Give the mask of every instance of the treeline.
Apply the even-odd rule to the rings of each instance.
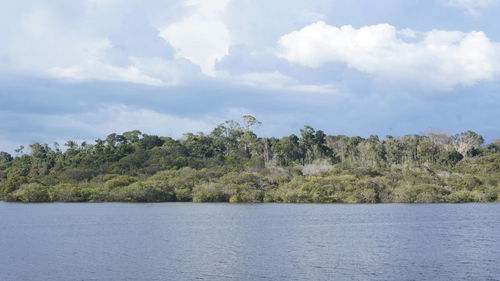
[[[296,135],[274,138],[258,137],[252,130],[261,123],[253,117],[246,115],[241,124],[234,121],[227,121],[217,127],[209,134],[189,133],[180,139],[144,134],[137,130],[108,136],[93,143],[67,141],[62,150],[56,142],[51,146],[39,143],[31,144],[26,152],[22,146],[16,150],[17,157],[0,151],[0,199],[8,201],[33,202],[101,202],[106,201],[129,202],[155,202],[178,201],[209,202],[371,203],[392,202],[417,203],[446,202],[485,202],[500,201],[500,140],[485,145],[483,137],[471,131],[452,136],[442,133],[430,133],[423,135],[387,136],[382,140],[372,134],[369,138],[326,135],[323,131],[306,126]]]

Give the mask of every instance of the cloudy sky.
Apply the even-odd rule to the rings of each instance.
[[[295,133],[304,125],[310,125],[329,134],[395,136],[413,133],[421,134],[431,131],[444,131],[452,134],[473,129],[490,141],[500,136],[500,0],[272,0],[147,0],[143,1],[107,0],[20,0],[14,1],[0,0],[0,150],[12,151],[22,143],[101,139],[110,133],[138,129],[146,133],[181,137],[184,132],[208,132],[217,124],[249,113],[264,123],[258,130],[260,136],[280,136]]]

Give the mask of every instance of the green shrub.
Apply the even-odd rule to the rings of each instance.
[[[157,181],[148,181],[146,182],[136,182],[132,184],[125,187],[116,188],[110,191],[109,197],[112,201],[131,202],[161,202],[174,201],[174,195],[172,191],[167,190]]]
[[[460,191],[455,191],[448,195],[446,201],[452,203],[457,203],[474,202],[475,198],[474,194],[472,194],[472,192],[468,190],[458,190]]]
[[[104,187],[109,190],[116,189],[114,188],[120,187],[127,186],[137,181],[135,178],[127,175],[121,175],[119,176],[113,177],[113,178],[105,182]]]
[[[229,196],[222,186],[218,184],[210,183],[203,183],[194,186],[193,191],[193,202],[229,202]]]
[[[68,202],[80,202],[87,201],[90,194],[89,189],[82,188],[71,184],[58,184],[60,185],[53,186],[49,188],[49,194],[51,201]]]
[[[28,178],[24,176],[14,176],[6,179],[7,180],[2,181],[2,185],[0,187],[0,194],[7,195],[7,194],[12,192],[21,187],[21,185],[26,183],[28,182]]]
[[[24,184],[18,189],[7,196],[7,200],[11,201],[28,202],[49,202],[50,200],[47,187],[34,183],[29,184]]]
[[[404,203],[432,203],[445,202],[446,196],[451,193],[446,189],[444,187],[433,184],[418,184],[411,186],[409,185],[396,188],[394,194],[395,198],[394,199],[395,202]]]

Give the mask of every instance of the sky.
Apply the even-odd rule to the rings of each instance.
[[[263,123],[256,131],[261,136],[282,136],[296,133],[306,124],[332,135],[367,136],[376,134],[382,137],[441,132],[452,134],[473,130],[491,141],[500,137],[500,0],[272,0],[76,0],[16,1],[0,0],[0,151],[13,152],[18,146],[38,142],[91,141],[108,135],[138,129],[144,133],[180,138],[187,132],[209,132],[224,120],[237,120],[249,113]]]

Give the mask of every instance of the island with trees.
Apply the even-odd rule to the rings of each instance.
[[[15,157],[6,152],[0,152],[0,199],[5,201],[28,202],[223,202],[342,203],[392,203],[489,202],[500,201],[500,139],[484,145],[484,138],[471,130],[453,136],[443,133],[428,133],[424,135],[387,136],[382,139],[374,135],[367,138],[326,134],[307,125],[298,134],[281,137],[258,137],[252,130],[261,123],[252,116],[246,115],[242,122],[226,121],[208,133],[187,133],[180,139],[145,134],[136,130],[118,134],[114,133],[92,143],[67,141],[61,149],[58,144],[32,143],[25,152],[23,145],[16,150]]]

